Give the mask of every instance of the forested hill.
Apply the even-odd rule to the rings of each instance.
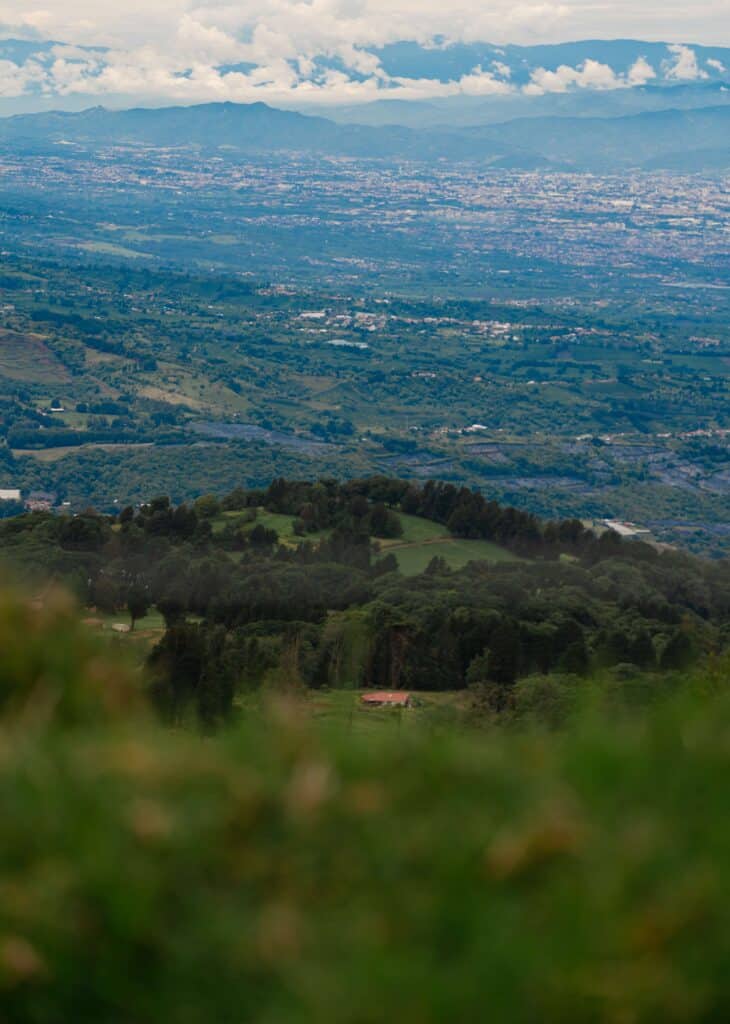
[[[374,686],[439,692],[483,686],[489,705],[500,711],[534,699],[549,678],[559,694],[602,671],[653,690],[671,685],[671,673],[722,650],[730,638],[730,580],[726,565],[621,539],[611,531],[597,537],[576,521],[550,523],[488,501],[475,492],[431,481],[421,488],[398,480],[374,478],[342,484],[275,481],[264,491],[236,490],[221,501],[208,495],[189,506],[174,507],[164,496],[110,518],[90,512],[80,516],[26,515],[0,523],[0,549],[19,574],[39,587],[49,576],[72,587],[97,625],[109,618],[135,623],[154,609],[160,625],[149,660],[154,692],[166,715],[176,720],[194,711],[210,724],[228,715],[239,696],[269,685],[354,689]]]

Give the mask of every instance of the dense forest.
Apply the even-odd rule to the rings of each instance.
[[[545,714],[559,717],[564,696],[601,672],[619,688],[648,698],[672,685],[673,674],[721,653],[730,639],[730,583],[725,562],[711,562],[649,544],[623,541],[611,530],[597,536],[578,521],[547,522],[486,500],[475,491],[431,481],[422,487],[379,476],[345,483],[274,480],[266,490],[235,490],[222,500],[207,494],[193,504],[175,506],[164,496],[111,517],[90,512],[72,517],[35,512],[0,523],[0,548],[17,575],[41,589],[43,580],[61,581],[94,613],[128,613],[132,625],[154,607],[164,618],[164,632],[148,658],[149,686],[166,719],[179,722],[193,716],[210,728],[230,716],[239,697],[271,687],[323,690],[382,688],[430,692],[470,690],[488,712],[505,714],[544,705]],[[405,576],[393,551],[408,516],[443,525],[453,539],[491,542],[500,559],[474,559],[456,570],[437,552],[422,572]],[[285,538],[276,530],[283,522],[291,525]]]

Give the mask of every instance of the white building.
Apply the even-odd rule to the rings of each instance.
[[[649,529],[630,523],[614,520],[604,520],[604,526],[616,533],[624,539],[629,540],[637,540],[646,541],[652,539],[652,534]]]

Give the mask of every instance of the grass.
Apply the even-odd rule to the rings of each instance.
[[[395,540],[386,540],[380,541],[383,547],[399,546],[403,544],[416,544],[435,541],[441,539],[448,539],[450,535],[448,529],[442,525],[426,519],[401,513],[399,517],[403,526],[403,536]]]
[[[425,519],[409,515],[399,514],[404,528],[402,538],[378,540],[382,555],[393,553],[397,558],[400,571],[407,576],[416,576],[426,569],[434,557],[442,557],[451,569],[458,570],[473,561],[501,562],[518,560],[513,554],[495,544],[485,541],[460,539],[452,537],[445,526]],[[307,535],[304,539],[294,533],[294,517],[269,512],[259,508],[255,522],[246,527],[251,529],[258,524],[277,531],[281,542],[289,546],[294,546],[305,540],[316,542],[326,536],[327,531]],[[246,512],[225,512],[212,521],[214,533],[219,533],[230,523],[245,522]]]
[[[469,540],[447,537],[442,539],[407,545],[393,545],[388,548],[397,558],[401,573],[406,576],[414,576],[424,572],[434,557],[443,558],[451,570],[458,570],[473,561],[499,562],[516,561],[517,557],[506,550],[490,542],[477,540]]]
[[[153,609],[146,616],[135,623],[134,630],[128,633],[117,633],[112,627],[117,624],[129,626],[131,622],[128,612],[122,611],[112,614],[89,611],[85,613],[84,622],[88,629],[105,643],[120,645],[127,650],[138,664],[143,662],[151,650],[163,637],[165,630],[164,618],[159,612]]]
[[[129,613],[125,611],[119,611],[114,613],[100,613],[90,612],[89,616],[99,621],[101,629],[109,629],[116,624],[131,624]],[[152,610],[143,618],[136,621],[134,633],[129,636],[147,631],[164,629],[164,618],[157,610]]]
[[[113,368],[122,370],[128,365],[128,360],[123,356],[108,352],[103,352],[86,347],[84,350],[84,357],[86,366],[90,368],[99,367]]]
[[[93,253],[111,256],[122,257],[132,259],[153,259],[152,254],[138,251],[114,243],[99,241],[78,242],[78,248]]]
[[[152,443],[146,442],[142,443],[121,443],[117,444],[95,443],[84,444],[75,446],[65,446],[43,449],[13,449],[13,455],[18,458],[29,457],[43,463],[54,463],[60,461],[68,456],[93,450],[110,451],[110,452],[131,451],[153,447]]]
[[[68,371],[47,346],[41,335],[0,330],[0,376],[14,380],[42,384],[56,384],[69,382]]]
[[[245,412],[249,406],[248,400],[220,382],[212,382],[202,374],[190,374],[175,367],[169,369],[163,374],[155,374],[154,382],[139,388],[139,396],[172,405],[179,405],[221,416]]]
[[[257,511],[256,521],[246,522],[247,511],[232,511],[223,513],[212,521],[213,533],[219,533],[229,524],[242,524],[249,533],[257,524],[269,529],[277,530],[280,542],[288,546],[295,546],[306,540],[315,542],[326,536],[326,531],[307,535],[303,538],[294,533],[295,517],[270,512],[260,507]]]
[[[379,541],[384,553],[393,553],[397,558],[400,571],[407,576],[418,575],[426,569],[434,557],[443,558],[451,569],[460,569],[472,561],[504,562],[517,560],[515,556],[497,545],[486,541],[453,538],[446,527],[428,520],[408,515],[401,515],[404,531],[403,536],[395,540]]]
[[[416,734],[424,728],[430,729],[442,723],[458,719],[467,706],[469,698],[466,692],[413,693],[413,706],[409,708],[366,707],[362,703],[362,697],[368,690],[344,689],[306,690],[303,699],[307,712],[318,725],[335,728],[348,734],[370,737],[399,735],[403,737]],[[237,706],[245,713],[254,713],[261,710],[261,695],[253,694],[242,698]]]

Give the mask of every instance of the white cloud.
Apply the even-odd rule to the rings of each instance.
[[[32,61],[21,68],[0,66],[0,96],[13,97],[33,89],[65,95],[117,96],[195,101],[209,99],[266,99],[272,101],[355,102],[385,95],[402,98],[453,95],[495,95],[516,91],[508,65],[500,59],[488,68],[478,67],[451,82],[417,78],[389,78],[369,48],[412,38],[428,46],[438,37],[450,41],[537,42],[622,35],[677,39],[681,32],[715,39],[724,32],[730,39],[730,4],[723,0],[641,0],[450,0],[449,5],[437,0],[126,0],[118,5],[100,0],[0,0],[0,35],[60,40],[49,66]],[[641,57],[625,75],[595,60],[554,70],[537,69],[525,91],[534,94],[582,89],[608,90],[645,84],[657,76],[657,70]],[[707,78],[693,49],[673,43],[664,71],[674,80]],[[329,58],[339,70],[323,70],[317,58]],[[220,70],[250,64],[257,67],[248,73]],[[81,46],[108,47],[103,57]]]
[[[430,40],[437,36],[464,41],[522,42],[555,41],[566,38],[637,37],[681,42],[688,37],[713,43],[730,33],[730,9],[726,0],[653,0],[533,0],[452,0],[448,5],[436,0],[127,0],[121,5],[102,0],[0,0],[0,22],[15,29],[73,43],[109,46],[118,49],[135,49],[146,44],[172,50],[188,32],[197,33],[199,28],[216,30],[234,41],[244,39],[277,51],[267,56],[292,56],[294,51],[306,55],[345,44],[370,45],[401,39]],[[219,37],[208,41],[215,46],[223,42]],[[189,18],[188,30],[181,26]]]
[[[47,81],[46,73],[43,67],[34,61],[27,61],[24,65],[19,66],[12,62],[5,60],[0,60],[0,96],[8,98],[17,98],[26,94],[33,86],[44,87]]]
[[[207,25],[189,14],[185,14],[180,20],[175,38],[175,53],[179,61],[191,60],[211,65],[230,64],[241,60],[246,48],[231,35],[214,25]]]
[[[542,95],[546,93],[564,93],[574,89],[612,90],[643,85],[647,82],[656,77],[656,73],[645,58],[639,58],[625,75],[618,74],[609,66],[590,59],[577,67],[562,65],[555,71],[539,68],[532,72],[530,82],[523,90],[526,95]]]
[[[627,77],[628,84],[632,86],[641,86],[656,78],[657,74],[655,70],[644,57],[640,57],[635,63],[629,71]]]
[[[503,78],[508,77],[503,74],[501,78],[497,78],[492,72],[484,71],[479,66],[469,74],[462,77],[458,83],[458,91],[466,95],[505,95],[515,90]]]
[[[555,71],[539,68],[532,72],[530,82],[522,91],[528,95],[542,95],[546,93],[564,93],[574,89],[611,90],[641,86],[652,80],[657,78],[657,72],[644,57],[640,57],[625,74],[618,74],[609,66],[590,59],[577,67],[562,65]]]
[[[709,76],[699,67],[696,52],[689,47],[681,44],[675,44],[667,47],[674,58],[665,62],[664,66],[666,78],[681,81],[693,81],[705,79]]]

